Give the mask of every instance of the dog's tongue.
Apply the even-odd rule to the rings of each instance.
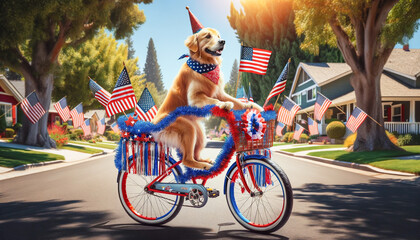
[[[216,53],[221,54],[222,52],[222,50],[217,50]]]

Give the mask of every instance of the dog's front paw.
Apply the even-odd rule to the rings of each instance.
[[[231,102],[220,102],[216,104],[219,108],[229,110],[231,110],[234,106],[235,105]]]

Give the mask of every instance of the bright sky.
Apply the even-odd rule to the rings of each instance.
[[[186,61],[186,57],[182,60],[176,60],[183,54],[188,53],[188,49],[184,46],[184,41],[192,32],[188,13],[185,7],[189,6],[191,11],[199,20],[204,27],[209,27],[217,29],[226,43],[225,48],[222,55],[223,59],[222,71],[225,77],[225,82],[229,78],[232,66],[235,59],[239,61],[240,53],[240,43],[236,37],[235,32],[231,27],[227,18],[230,13],[230,0],[156,0],[148,5],[141,4],[139,8],[144,10],[146,17],[146,22],[135,31],[133,38],[134,47],[136,51],[136,55],[139,59],[138,65],[143,72],[149,39],[153,38],[157,54],[158,62],[161,68],[165,88],[169,89],[182,64]],[[409,42],[410,48],[420,48],[420,31],[417,31],[414,36]],[[239,0],[232,0],[237,10],[240,6]],[[401,44],[396,46],[396,48],[402,48]]]

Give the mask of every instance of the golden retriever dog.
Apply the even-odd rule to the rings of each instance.
[[[191,68],[187,63],[183,64],[170,89],[153,122],[157,123],[178,107],[190,105],[188,106],[202,107],[206,105],[216,105],[224,109],[243,109],[253,107],[262,110],[262,108],[256,104],[252,103],[242,103],[237,99],[225,93],[223,79],[218,68],[213,74],[219,74],[213,80],[193,69],[195,65],[193,63]],[[209,169],[213,160],[201,158],[200,153],[206,145],[206,138],[204,129],[201,122],[201,118],[189,116],[183,116],[178,118],[164,130],[153,134],[155,139],[176,148],[180,149],[183,155],[182,162],[185,166],[202,169]],[[221,54],[224,48],[225,41],[221,39],[218,31],[210,28],[203,28],[201,31],[188,37],[185,41],[190,53],[190,61],[206,66],[210,66],[220,65],[222,61]]]

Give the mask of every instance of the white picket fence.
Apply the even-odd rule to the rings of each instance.
[[[404,134],[408,133],[413,134],[420,134],[420,122],[385,122],[385,129],[389,131],[390,132],[396,132],[399,134]]]

